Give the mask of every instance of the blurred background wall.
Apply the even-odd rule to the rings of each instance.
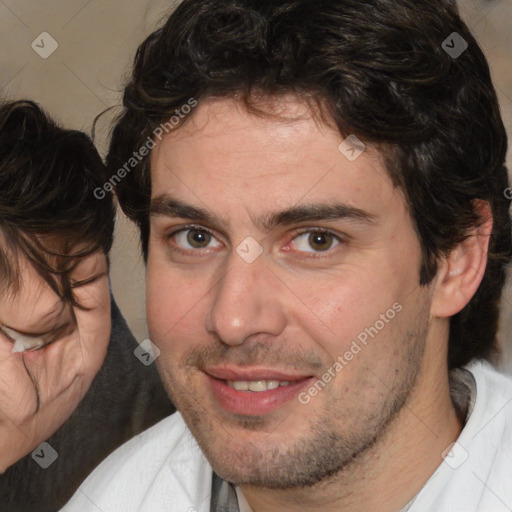
[[[40,0],[0,0],[0,95],[6,99],[28,98],[37,101],[65,126],[90,132],[95,116],[109,107],[119,105],[122,88],[136,50],[141,41],[159,25],[179,2],[168,0]],[[460,0],[458,7],[488,57],[508,132],[512,135],[512,0]],[[140,255],[137,232],[119,211],[117,222],[115,243],[111,257],[112,265],[111,272],[112,286],[117,301],[136,337],[141,341],[146,337],[144,302],[144,269]],[[500,338],[505,355],[503,366],[512,372],[512,291],[509,284],[503,299],[503,311]],[[96,141],[101,153],[105,153],[109,127],[115,111],[111,111],[98,123]]]

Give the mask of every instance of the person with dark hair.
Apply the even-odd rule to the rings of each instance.
[[[511,454],[512,380],[492,367],[499,356],[496,338],[498,307],[512,248],[505,162],[507,140],[486,59],[453,3],[446,0],[184,0],[161,28],[149,36],[138,49],[131,78],[124,92],[124,109],[113,130],[107,166],[122,209],[139,226],[147,269],[147,319],[152,342],[161,350],[157,368],[179,412],[120,448],[89,477],[64,512],[262,511],[511,511],[512,489],[508,482]]]
[[[50,512],[60,510],[89,472],[116,447],[173,411],[154,368],[143,366],[132,353],[137,345],[109,292],[108,275],[108,256],[113,240],[115,208],[112,195],[99,202],[92,193],[107,180],[106,168],[92,142],[84,133],[60,128],[35,102],[20,100],[0,104],[0,480],[0,510],[8,512]]]

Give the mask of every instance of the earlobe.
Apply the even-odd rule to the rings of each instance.
[[[434,317],[446,318],[454,315],[464,308],[476,292],[483,278],[487,263],[489,242],[493,224],[492,216],[488,202],[478,200],[477,205],[482,221],[479,225],[473,228],[467,238],[453,249],[449,256],[440,262],[433,296],[431,312]]]

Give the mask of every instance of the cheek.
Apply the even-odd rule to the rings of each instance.
[[[98,339],[99,337],[98,345],[103,346],[107,345],[110,337],[111,329],[111,312],[110,291],[107,280],[105,283],[98,291],[97,305],[99,306],[97,310],[98,314],[95,321],[96,327],[99,333]]]
[[[94,365],[93,370],[98,371],[100,368],[106,356],[106,354],[110,340],[112,327],[111,324],[111,319],[110,314],[103,319],[99,328],[98,341],[96,345],[96,349],[93,354],[94,360]]]
[[[86,349],[82,350],[83,358],[83,363],[81,366],[83,370],[83,375],[84,381],[90,385],[100,369],[106,357],[111,331],[108,319],[105,319],[101,328],[96,331],[95,339],[91,340],[90,344]]]
[[[192,294],[184,292],[180,293],[179,283],[173,282],[172,289],[166,289],[161,282],[157,284],[152,284],[147,280],[146,314],[149,338],[159,350],[160,354],[156,362],[163,382],[166,386],[170,386],[176,393],[175,389],[181,389],[179,383],[187,380],[187,370],[183,366],[183,362],[191,348],[196,349],[202,344],[209,344],[209,339],[204,328],[205,311],[203,303]],[[176,404],[180,402],[179,395],[172,398]]]
[[[151,341],[157,345],[162,352],[182,352],[188,347],[200,345],[202,340],[207,339],[204,321],[206,314],[203,304],[191,303],[192,307],[186,307],[181,296],[178,302],[170,302],[169,307],[165,307],[161,302],[148,302],[147,307],[147,318],[148,330]]]
[[[302,282],[302,289],[307,290],[302,304],[294,308],[292,315],[297,326],[321,347],[333,359],[344,353],[358,336],[364,341],[368,328],[373,333],[376,322],[379,331],[386,329],[396,315],[392,305],[399,301],[401,284],[388,270],[385,280],[381,276],[386,273],[371,272],[366,267],[363,273],[354,267],[339,274],[326,276],[307,285]],[[385,316],[384,320],[381,319],[381,314]]]
[[[146,277],[146,315],[150,338],[162,351],[179,350],[179,341],[184,339],[186,344],[191,339],[196,343],[204,336],[198,337],[199,331],[204,332],[204,321],[206,314],[206,306],[208,299],[208,287],[202,285],[202,281],[192,281],[183,277],[177,272],[170,273],[167,269],[153,265],[148,261]],[[169,340],[173,340],[172,345]]]
[[[84,373],[87,379],[92,380],[101,367],[106,356],[112,328],[111,319],[110,294],[107,280],[103,285],[88,292],[91,304],[84,304],[84,300],[79,302],[92,309],[89,311],[77,311],[77,316],[78,326],[80,333],[80,339],[84,349],[79,352],[83,355],[83,365]]]

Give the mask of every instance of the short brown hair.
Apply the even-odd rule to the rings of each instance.
[[[26,258],[39,274],[63,300],[74,303],[72,288],[81,284],[72,282],[71,273],[81,259],[98,251],[108,254],[112,245],[115,209],[112,195],[98,202],[92,191],[107,180],[106,169],[91,139],[83,132],[60,128],[36,103],[26,100],[0,103],[0,230],[3,240],[0,250],[0,271],[1,291],[15,293],[20,285],[19,262],[20,255]]]
[[[210,97],[240,97],[250,109],[253,97],[289,94],[317,99],[343,136],[353,134],[383,151],[389,174],[405,195],[422,249],[420,284],[426,285],[435,277],[439,259],[448,254],[481,220],[478,209],[479,199],[490,204],[494,222],[486,272],[478,291],[466,307],[451,319],[448,364],[450,368],[461,366],[476,358],[490,358],[495,350],[500,297],[512,251],[511,226],[508,212],[510,201],[503,195],[508,183],[505,161],[507,138],[485,56],[458,13],[453,1],[437,0],[184,0],[163,26],[148,37],[137,50],[132,77],[124,92],[124,110],[114,129],[107,164],[113,175],[154,130],[191,97],[198,101]],[[151,184],[148,156],[115,188],[122,209],[140,228],[143,251],[147,257]],[[455,47],[454,37],[469,44],[457,56],[447,50]]]

